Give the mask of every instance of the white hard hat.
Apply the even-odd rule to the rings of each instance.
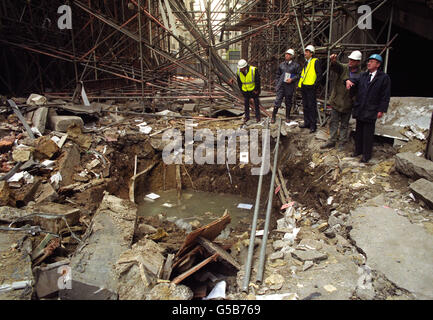
[[[362,53],[359,51],[353,51],[349,56],[348,58],[352,60],[354,60],[361,61],[362,59]]]
[[[240,60],[239,60],[238,64],[238,68],[240,69],[245,68],[248,64],[246,60],[242,59]]]
[[[289,49],[284,53],[288,54],[293,55],[291,56],[295,55],[295,53],[293,49]]]
[[[311,45],[309,45],[304,49],[307,50],[308,50],[313,53],[315,52],[315,47]]]

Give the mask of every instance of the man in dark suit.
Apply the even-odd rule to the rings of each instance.
[[[346,81],[346,88],[349,90],[357,89],[357,95],[352,114],[353,118],[356,119],[355,150],[354,157],[362,155],[361,162],[366,163],[371,159],[372,155],[375,127],[376,120],[380,118],[387,112],[390,100],[391,86],[391,80],[387,74],[379,70],[383,60],[381,56],[377,54],[373,54],[368,61],[367,67],[368,71],[361,74],[358,79],[353,78]]]

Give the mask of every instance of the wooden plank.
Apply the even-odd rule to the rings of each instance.
[[[162,279],[165,280],[169,280],[170,277],[173,269],[173,260],[175,256],[174,254],[169,254],[167,257],[167,258],[164,265]]]
[[[217,257],[219,256],[218,253],[216,253],[204,260],[200,263],[194,267],[175,278],[172,282],[173,283],[177,285],[178,284],[196,272],[208,264],[213,261],[216,261]]]
[[[242,269],[241,268],[240,264],[226,251],[216,244],[202,237],[198,237],[198,242],[207,250],[212,254],[218,253],[219,257],[225,261],[227,262],[238,270]]]
[[[181,198],[182,183],[181,178],[180,165],[176,165],[176,173],[177,191],[177,195],[179,201]]]
[[[137,178],[147,173],[151,170],[156,166],[157,162],[154,162],[154,163],[150,165],[143,171],[133,176],[130,181],[129,198],[131,202],[135,203],[135,182]]]
[[[286,187],[286,182],[282,173],[281,169],[278,169],[278,174],[280,179],[281,185],[282,188],[284,193],[286,202],[290,201],[290,195]]]
[[[212,241],[222,232],[231,221],[231,218],[227,210],[226,210],[224,214],[220,219],[216,220],[205,226],[195,230],[188,234],[184,242],[179,250],[176,255],[176,258],[178,258],[184,253],[193,245],[197,242],[197,238],[200,236],[209,240]]]

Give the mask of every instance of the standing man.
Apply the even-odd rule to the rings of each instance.
[[[315,50],[314,46],[308,45],[305,50],[304,57],[305,55],[306,63],[302,71],[302,72],[298,87],[301,88],[302,98],[303,98],[304,120],[304,124],[299,127],[302,128],[310,128],[311,134],[317,130],[317,120],[318,116],[317,111],[317,106],[316,91],[317,87],[321,80],[322,76],[322,72],[320,64],[318,59],[313,57]]]
[[[322,149],[335,147],[338,141],[338,147],[341,151],[348,138],[348,130],[354,98],[350,91],[347,90],[345,80],[359,78],[360,74],[361,74],[360,65],[362,58],[362,53],[359,51],[353,51],[349,57],[349,64],[343,64],[337,61],[337,54],[330,55],[331,65],[331,70],[337,74],[337,78],[332,92],[330,97],[329,104],[332,106],[330,124],[330,138],[328,142],[320,147]],[[338,130],[340,130],[340,133],[338,137]]]
[[[250,120],[250,99],[254,100],[256,119],[257,122],[260,122],[261,118],[260,110],[259,105],[259,96],[261,92],[261,87],[260,76],[259,72],[256,67],[248,65],[247,60],[242,59],[238,62],[238,66],[237,79],[238,85],[244,97],[245,115],[244,121],[245,123]]]
[[[276,98],[271,123],[275,123],[278,110],[281,106],[284,97],[285,100],[286,110],[286,122],[290,122],[290,114],[292,105],[293,95],[297,81],[299,80],[300,76],[301,69],[299,64],[293,61],[295,53],[293,49],[288,49],[285,54],[285,61],[280,64],[276,74]]]
[[[362,155],[361,162],[366,163],[371,159],[372,155],[375,127],[376,120],[380,118],[387,112],[390,100],[391,85],[391,81],[388,75],[382,71],[378,70],[383,61],[382,57],[377,54],[373,54],[368,61],[367,67],[368,71],[361,74],[360,79],[352,78],[346,81],[346,86],[349,91],[355,85],[358,91],[353,110],[353,117],[356,121],[355,150],[354,157]]]

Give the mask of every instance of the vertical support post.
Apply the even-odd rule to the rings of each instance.
[[[302,46],[302,50],[304,53],[305,49],[305,46],[300,26],[299,21],[295,7],[295,5],[294,0],[292,0],[292,5],[295,15],[297,27],[300,39]]]
[[[331,4],[331,8],[330,25],[328,46],[327,57],[326,81],[325,90],[324,111],[325,112],[327,111],[326,110],[328,99],[329,76],[330,62],[331,45],[332,41],[332,30],[333,24],[334,4],[335,0],[332,0]],[[320,123],[322,126],[325,121],[324,120],[323,122],[320,114],[320,110],[318,110],[319,114]],[[326,120],[326,113],[324,113],[324,116]]]
[[[141,0],[138,0],[138,17],[139,37],[139,55],[141,74],[141,101],[143,108],[143,113],[145,112],[144,97],[144,78],[143,59],[142,36],[142,32],[141,13]]]
[[[389,25],[387,37],[387,45],[389,45],[391,33],[393,20],[394,8],[394,4],[392,4],[390,20]],[[384,72],[387,73],[389,60],[389,55],[390,51],[389,46],[386,50],[386,55],[385,59]]]

